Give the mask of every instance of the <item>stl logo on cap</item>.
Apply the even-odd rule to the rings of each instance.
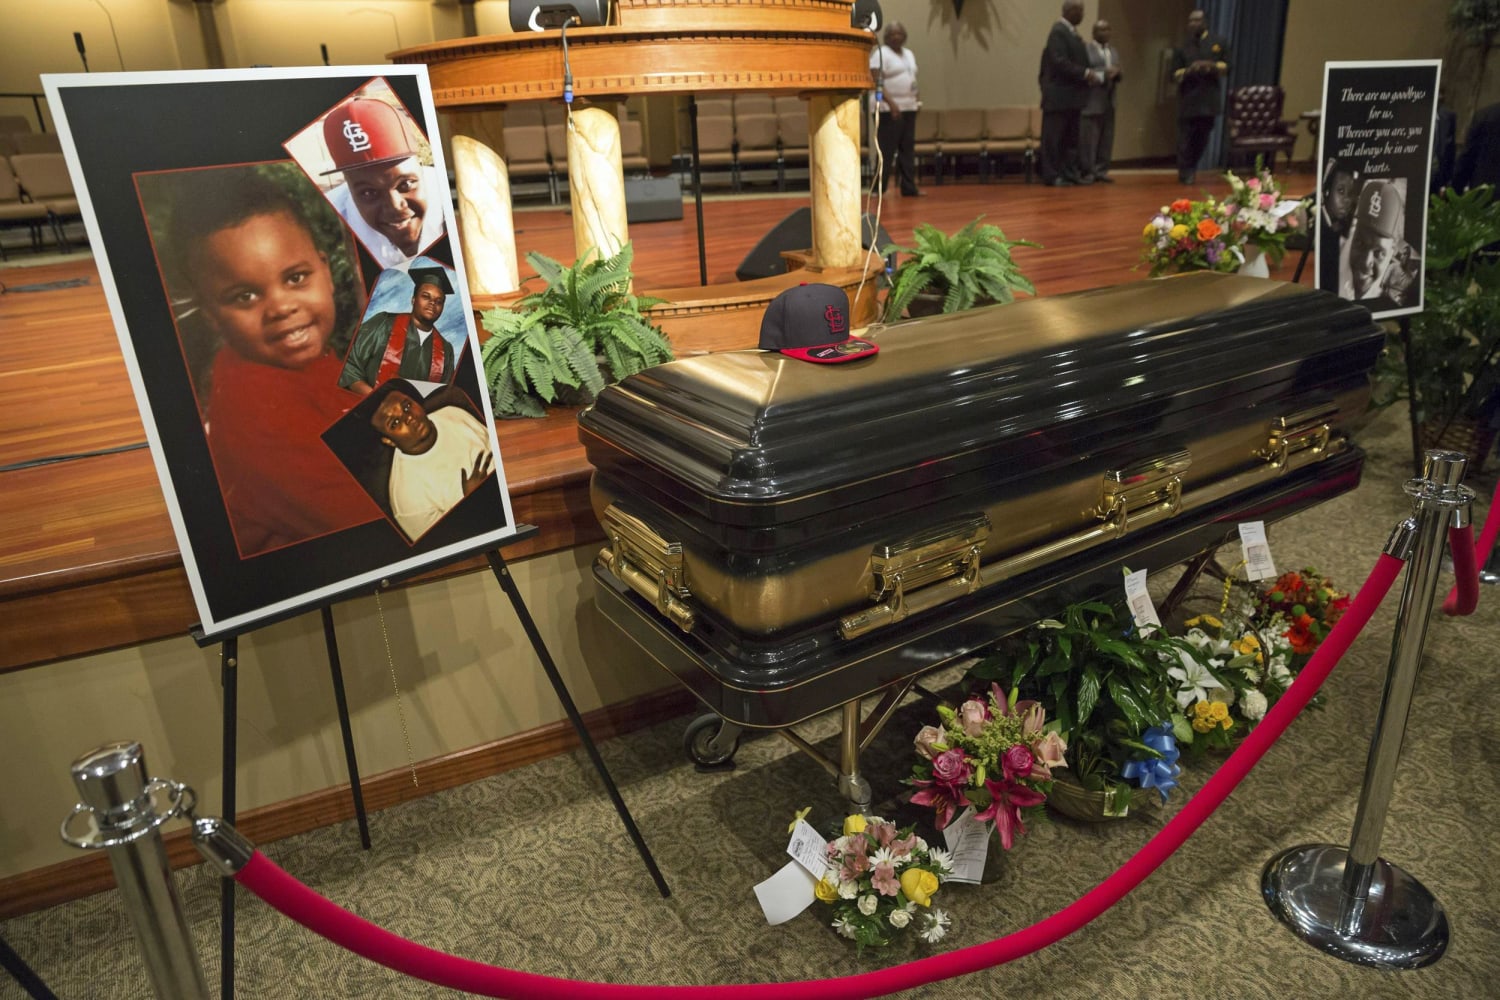
[[[371,143],[367,134],[359,123],[349,119],[344,119],[342,133],[349,146],[351,152],[363,152],[370,148]]]
[[[1379,189],[1372,193],[1369,204],[1371,216],[1378,219],[1382,211],[1382,201]]]
[[[849,299],[843,289],[828,284],[805,283],[784,291],[771,301],[763,317],[758,345],[760,349],[774,351],[805,361],[823,364],[840,363],[878,354],[879,347],[871,342],[848,336]]]

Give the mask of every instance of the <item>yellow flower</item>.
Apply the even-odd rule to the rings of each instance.
[[[909,868],[900,875],[901,890],[911,902],[924,907],[930,907],[932,897],[939,888],[939,879],[933,872],[915,868]]]
[[[1195,719],[1204,720],[1209,718],[1212,710],[1210,703],[1203,701],[1199,701],[1193,705],[1192,710]]]
[[[788,825],[788,833],[792,833],[800,821],[804,820],[809,813],[812,807],[810,806],[797,811],[792,822]]]
[[[1169,232],[1169,237],[1174,241],[1179,241],[1186,237],[1190,229],[1184,224],[1179,223],[1173,226]]]
[[[1192,727],[1196,732],[1203,733],[1207,733],[1214,727],[1214,723],[1204,718],[1196,718],[1191,722]]]
[[[1210,614],[1202,614],[1191,619],[1185,622],[1186,627],[1193,627],[1204,624],[1216,629],[1222,629],[1222,624],[1221,620]]]
[[[843,834],[846,836],[863,832],[867,825],[865,817],[861,814],[853,814],[846,817],[843,826]]]
[[[836,881],[837,877],[836,872],[828,871],[823,878],[817,881],[814,888],[815,898],[825,903],[834,903],[840,898]]]
[[[1228,719],[1228,708],[1226,704],[1222,702],[1215,701],[1210,704],[1210,709],[1207,716],[1211,721],[1217,722],[1221,722]]]
[[[1148,222],[1144,228],[1143,232],[1143,236],[1148,238],[1154,235],[1155,229],[1154,224]]]
[[[1222,729],[1227,730],[1233,727],[1233,720],[1226,716],[1221,722]]]

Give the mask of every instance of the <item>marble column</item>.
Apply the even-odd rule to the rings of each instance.
[[[576,253],[578,257],[612,256],[626,243],[628,234],[619,124],[614,115],[602,108],[581,108],[573,111],[567,133],[567,161]]]
[[[861,214],[860,208],[861,180],[859,148],[860,104],[857,95],[832,94],[809,97],[809,121],[814,265],[821,267],[858,267],[862,253],[860,232]]]
[[[454,135],[451,142],[457,193],[457,212],[467,280],[471,295],[494,295],[516,291],[520,287],[509,181],[505,163],[493,149],[478,140],[462,135]]]

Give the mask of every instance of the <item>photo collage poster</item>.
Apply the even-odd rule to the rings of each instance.
[[[381,66],[43,76],[206,637],[226,635],[498,544],[516,532],[487,393],[426,67]]]
[[[1376,320],[1407,315],[1422,310],[1426,222],[1440,61],[1325,63],[1324,96],[1319,129],[1317,215],[1317,287],[1367,306]]]

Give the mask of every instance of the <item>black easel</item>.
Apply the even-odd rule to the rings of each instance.
[[[0,936],[0,964],[22,987],[33,1000],[59,1000],[56,996],[37,975]]]
[[[222,772],[221,814],[226,823],[236,822],[237,802],[237,697],[238,634],[220,638],[221,662],[221,686],[223,691],[222,744],[221,766]],[[320,611],[355,813],[362,849],[371,849],[368,821],[362,791],[330,603],[318,605]],[[234,940],[235,882],[230,877],[221,880],[220,914],[221,922],[221,966],[220,989],[222,1000],[231,1000],[234,992]],[[200,628],[194,627],[192,637],[202,646],[215,640],[205,638]],[[300,614],[307,609],[299,609],[284,617]]]
[[[1420,436],[1416,415],[1417,403],[1415,376],[1416,359],[1413,358],[1410,319],[1409,316],[1401,316],[1398,321],[1407,378],[1409,419],[1415,475],[1421,477],[1424,451],[1421,445]],[[1476,462],[1484,456],[1477,456]]]
[[[690,93],[688,107],[690,126],[691,158],[692,181],[695,209],[700,277],[700,286],[707,286],[706,254],[704,230],[700,157],[698,127],[698,109],[695,95]]]
[[[578,737],[606,789],[623,824],[663,898],[670,897],[670,890],[596,747],[498,549],[484,549],[484,554],[498,582],[509,598],[527,636]],[[217,640],[221,646],[221,681],[224,691],[222,816],[227,823],[235,823],[235,772],[237,737],[237,635],[209,638],[196,626],[191,634],[201,647]],[[362,845],[369,850],[370,842],[329,601],[318,604],[321,614]],[[227,877],[221,880],[221,969],[220,986],[221,1000],[232,1000],[234,993],[234,929],[235,881]],[[531,525],[517,525],[517,533],[505,541],[512,543],[535,536],[539,529]],[[258,622],[256,628],[299,615],[310,609],[306,607],[286,611],[274,619]],[[456,553],[455,562],[475,553]],[[423,566],[420,572],[430,572],[434,566]],[[363,592],[354,590],[335,599]],[[391,584],[383,579],[381,589]]]

